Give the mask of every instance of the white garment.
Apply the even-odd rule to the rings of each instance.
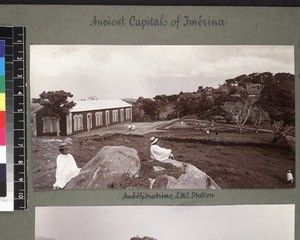
[[[76,163],[72,155],[70,154],[65,155],[61,154],[59,154],[56,161],[57,166],[56,169],[56,181],[54,185],[52,186],[57,187],[64,188],[67,183],[73,178],[79,174],[80,170],[80,168],[78,168]]]
[[[169,159],[170,153],[171,155],[172,150],[170,149],[163,148],[159,146],[156,144],[152,145],[151,145],[150,149],[151,157],[156,160],[161,161],[163,161]]]

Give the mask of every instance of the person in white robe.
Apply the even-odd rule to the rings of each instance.
[[[154,137],[151,137],[150,140],[151,144],[150,148],[151,158],[158,161],[164,161],[170,159],[174,159],[174,157],[171,149],[168,149],[161,147],[157,144],[158,138]]]
[[[78,175],[80,171],[80,168],[78,168],[74,158],[70,153],[69,155],[69,147],[66,142],[62,142],[59,146],[59,149],[60,153],[57,157],[56,162],[56,176],[55,174],[56,180],[53,186],[54,191],[55,190],[64,188],[66,185],[70,180]]]

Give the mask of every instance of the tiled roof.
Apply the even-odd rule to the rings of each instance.
[[[96,110],[107,109],[120,108],[127,107],[131,107],[132,105],[122,100],[118,99],[103,99],[101,100],[91,100],[73,101],[77,104],[69,111],[74,112],[89,111]]]

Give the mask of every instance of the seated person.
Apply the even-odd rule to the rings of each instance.
[[[151,146],[150,148],[151,158],[158,161],[163,161],[169,159],[174,159],[174,157],[171,149],[168,149],[161,147],[157,144],[158,138],[154,137],[152,137],[150,138]]]

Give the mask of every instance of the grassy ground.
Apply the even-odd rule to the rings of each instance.
[[[271,133],[261,133],[257,134],[249,131],[244,134],[240,134],[236,131],[220,131],[217,136],[214,132],[207,134],[201,130],[189,129],[179,129],[173,130],[155,131],[155,132],[148,131],[142,134],[107,133],[103,135],[99,132],[93,133],[89,136],[72,136],[72,143],[70,151],[76,160],[79,167],[83,166],[105,146],[116,146],[121,145],[131,147],[137,150],[142,163],[139,178],[129,179],[125,179],[122,185],[114,186],[114,188],[135,188],[144,189],[149,187],[148,177],[154,178],[159,174],[153,170],[153,166],[162,166],[166,168],[166,174],[178,177],[182,174],[178,168],[155,161],[150,161],[149,138],[154,135],[159,138],[159,145],[172,149],[176,159],[180,161],[192,164],[208,174],[221,188],[234,189],[288,188],[295,186],[286,184],[286,174],[288,170],[295,172],[295,155],[286,146],[269,144],[273,136]],[[65,138],[52,138],[33,138],[32,146],[33,168],[33,183],[35,189],[51,189],[55,179],[55,160],[58,153],[58,141]]]

